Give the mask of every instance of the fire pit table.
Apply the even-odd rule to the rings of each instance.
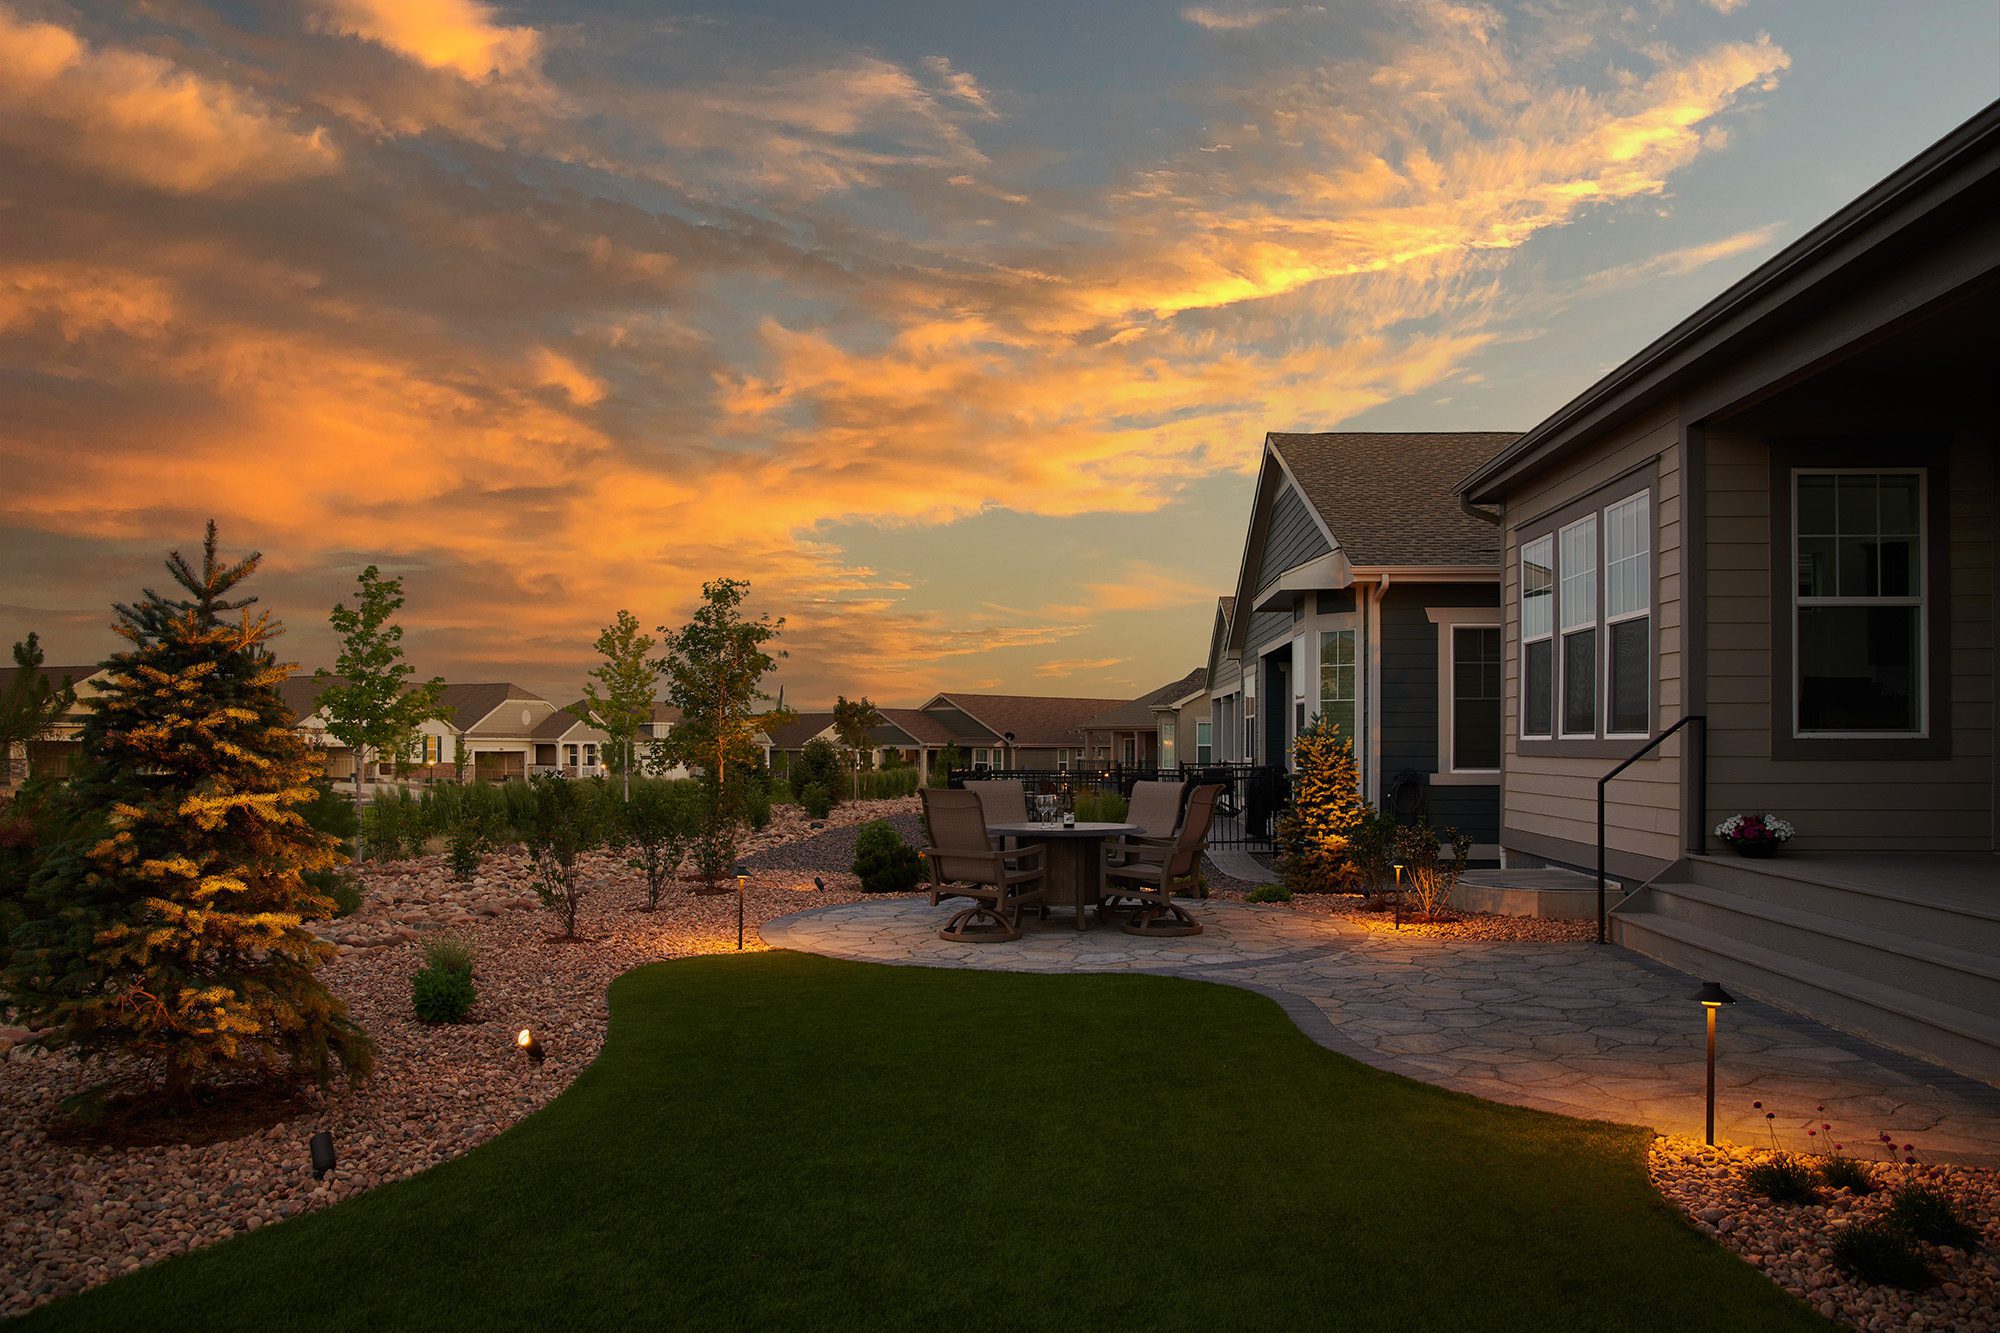
[[[1103,888],[1101,845],[1105,839],[1144,832],[1140,826],[1126,823],[1081,822],[1068,826],[1046,823],[1022,822],[987,825],[989,834],[1016,839],[1024,843],[1046,845],[1045,905],[1075,908],[1077,930],[1088,929],[1089,909],[1099,903]]]

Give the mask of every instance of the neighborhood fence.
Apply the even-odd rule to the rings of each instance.
[[[1072,800],[1078,791],[1115,792],[1128,798],[1136,782],[1162,780],[1223,787],[1208,841],[1210,846],[1270,852],[1276,815],[1290,802],[1289,774],[1282,767],[1236,763],[1218,763],[1172,767],[1112,765],[1085,766],[1066,770],[1036,769],[953,768],[946,779],[951,788],[961,788],[966,781],[1019,780],[1030,795],[1056,794]]]

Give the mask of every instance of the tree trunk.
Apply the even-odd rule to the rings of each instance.
[[[363,821],[362,817],[364,807],[362,778],[364,749],[356,745],[355,750],[354,785],[357,825],[355,837],[355,860],[360,861],[364,842]]]

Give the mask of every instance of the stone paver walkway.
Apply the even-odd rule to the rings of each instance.
[[[1620,949],[1589,944],[1502,943],[1396,934],[1284,908],[1215,901],[1186,904],[1206,928],[1202,936],[1150,940],[1103,928],[1078,933],[1065,912],[1025,926],[1023,939],[1007,944],[953,945],[935,934],[953,906],[895,898],[824,908],[768,922],[761,933],[772,946],[879,963],[1037,972],[1135,971],[1210,980],[1269,994],[1319,1044],[1378,1067],[1481,1097],[1575,1116],[1645,1124],[1665,1133],[1702,1133],[1704,1066],[1702,1013],[1690,978]],[[1868,1156],[1876,1133],[1888,1130],[1932,1159],[2000,1166],[2000,1091],[1762,1004],[1746,1000],[1721,1012],[1718,1067],[1718,1139],[1741,1143],[1768,1143],[1767,1125],[1754,1100],[1777,1112],[1781,1143],[1806,1149],[1805,1124],[1829,1122],[1850,1153]]]

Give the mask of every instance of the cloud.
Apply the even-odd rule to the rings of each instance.
[[[1239,31],[1256,29],[1287,18],[1325,15],[1325,6],[1311,6],[1217,8],[1204,6],[1192,6],[1182,10],[1182,17],[1188,22],[1209,31]]]
[[[53,23],[28,21],[0,4],[0,113],[0,144],[119,181],[182,194],[238,190],[252,186],[325,174],[339,165],[340,155],[321,129],[300,133],[261,99],[232,85],[199,76],[156,55],[114,47],[93,47],[74,32]]]
[[[1042,678],[1063,678],[1083,674],[1100,672],[1123,663],[1125,659],[1116,657],[1083,659],[1067,658],[1043,662],[1035,668],[1035,675]]]
[[[447,70],[469,80],[521,75],[534,70],[541,50],[541,36],[532,28],[503,25],[495,20],[493,7],[475,0],[319,0],[319,21],[327,31],[375,42],[430,69]]]
[[[1592,291],[1601,291],[1664,276],[1682,276],[1719,261],[1767,247],[1784,228],[1784,224],[1773,222],[1709,241],[1663,252],[1645,259],[1601,270],[1583,279],[1577,286]]]

